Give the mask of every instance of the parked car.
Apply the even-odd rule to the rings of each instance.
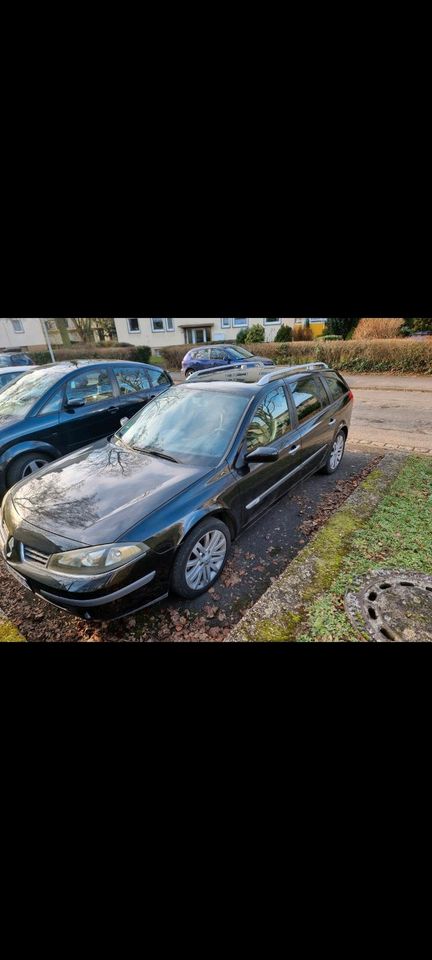
[[[0,366],[0,392],[9,384],[19,379],[24,375],[32,371],[29,366],[24,366],[4,367]]]
[[[35,366],[34,360],[29,356],[25,354],[17,352],[10,353],[10,352],[5,353],[1,352],[0,355],[0,367],[23,366]]]
[[[240,346],[213,345],[200,348],[195,348],[189,351],[184,358],[182,364],[182,370],[188,378],[193,373],[200,370],[216,368],[224,365],[250,362],[253,366],[257,365],[262,366],[274,366],[273,361],[267,358],[256,356]]]
[[[39,597],[87,620],[113,619],[131,613],[166,597],[171,589],[180,596],[192,600],[207,590],[222,572],[233,540],[285,493],[320,469],[333,474],[342,462],[353,406],[353,395],[343,377],[322,365],[275,370],[254,383],[224,382],[192,382],[174,387],[155,399],[107,441],[101,441],[63,459],[18,484],[5,496],[0,523],[2,548],[9,572]]]
[[[7,387],[0,393],[0,500],[9,487],[54,460],[72,451],[116,432],[124,417],[130,418],[147,403],[172,386],[172,378],[160,368],[144,364],[119,361],[85,362],[54,364],[37,367],[21,379]]]

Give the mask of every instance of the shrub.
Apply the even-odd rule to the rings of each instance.
[[[422,332],[432,330],[432,318],[412,318],[411,327],[414,332]]]
[[[248,332],[245,328],[238,331],[236,338],[236,342],[240,344],[244,344],[246,342],[247,332]]]
[[[36,352],[31,352],[30,354],[32,358],[36,364],[41,365],[47,364],[52,362],[51,357],[48,351],[40,351]]]
[[[278,329],[274,342],[291,342],[293,338],[293,332],[291,327],[284,324]]]
[[[260,343],[264,342],[265,338],[265,334],[264,329],[260,324],[254,324],[248,329],[245,340],[245,343],[249,344],[252,343]]]
[[[152,352],[150,347],[142,345],[132,349],[134,349],[134,359],[139,362],[145,363],[149,363]]]
[[[312,330],[310,325],[302,325],[298,324],[294,326],[293,333],[293,337],[294,341],[302,342],[305,341],[310,341],[314,340]]]
[[[343,337],[341,336],[325,334],[321,334],[317,339],[321,339],[325,341],[339,341],[343,340]]]
[[[359,318],[327,318],[327,333],[330,335],[337,335],[345,338],[352,335]]]
[[[362,318],[359,322],[357,327],[353,336],[353,340],[378,339],[392,339],[401,335],[401,331],[405,321],[401,318]]]

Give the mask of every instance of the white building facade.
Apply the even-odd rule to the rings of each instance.
[[[210,342],[235,341],[240,330],[246,329],[255,324],[263,325],[266,341],[273,341],[282,323],[292,326],[302,318],[236,318],[114,318],[119,342],[138,345],[148,345],[155,353],[160,347],[188,344],[202,344]]]
[[[19,349],[26,350],[27,348],[46,350],[46,342],[40,318],[0,318],[0,349]]]

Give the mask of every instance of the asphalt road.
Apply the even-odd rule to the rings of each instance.
[[[362,444],[422,453],[432,454],[432,377],[422,376],[411,376],[365,375],[359,376],[344,374],[354,393],[355,401],[350,433],[350,445]]]

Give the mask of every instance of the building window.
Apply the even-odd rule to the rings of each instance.
[[[12,324],[14,332],[18,334],[24,334],[24,328],[23,323],[21,319],[12,319]]]
[[[139,319],[133,318],[135,319],[128,319],[127,324],[128,322],[128,330],[129,334],[140,333],[140,326]]]
[[[156,333],[169,332],[174,332],[175,328],[174,322],[173,318],[151,318],[152,331]]]
[[[224,328],[229,328],[231,327],[232,319],[233,318],[221,318],[221,327]]]
[[[280,318],[264,318],[264,324],[265,326],[269,325],[280,324],[281,320]]]
[[[233,320],[233,326],[236,327],[246,327],[248,326],[249,318],[232,318]]]
[[[165,328],[164,318],[151,318],[152,330],[152,331],[156,333],[160,332],[164,332]]]

